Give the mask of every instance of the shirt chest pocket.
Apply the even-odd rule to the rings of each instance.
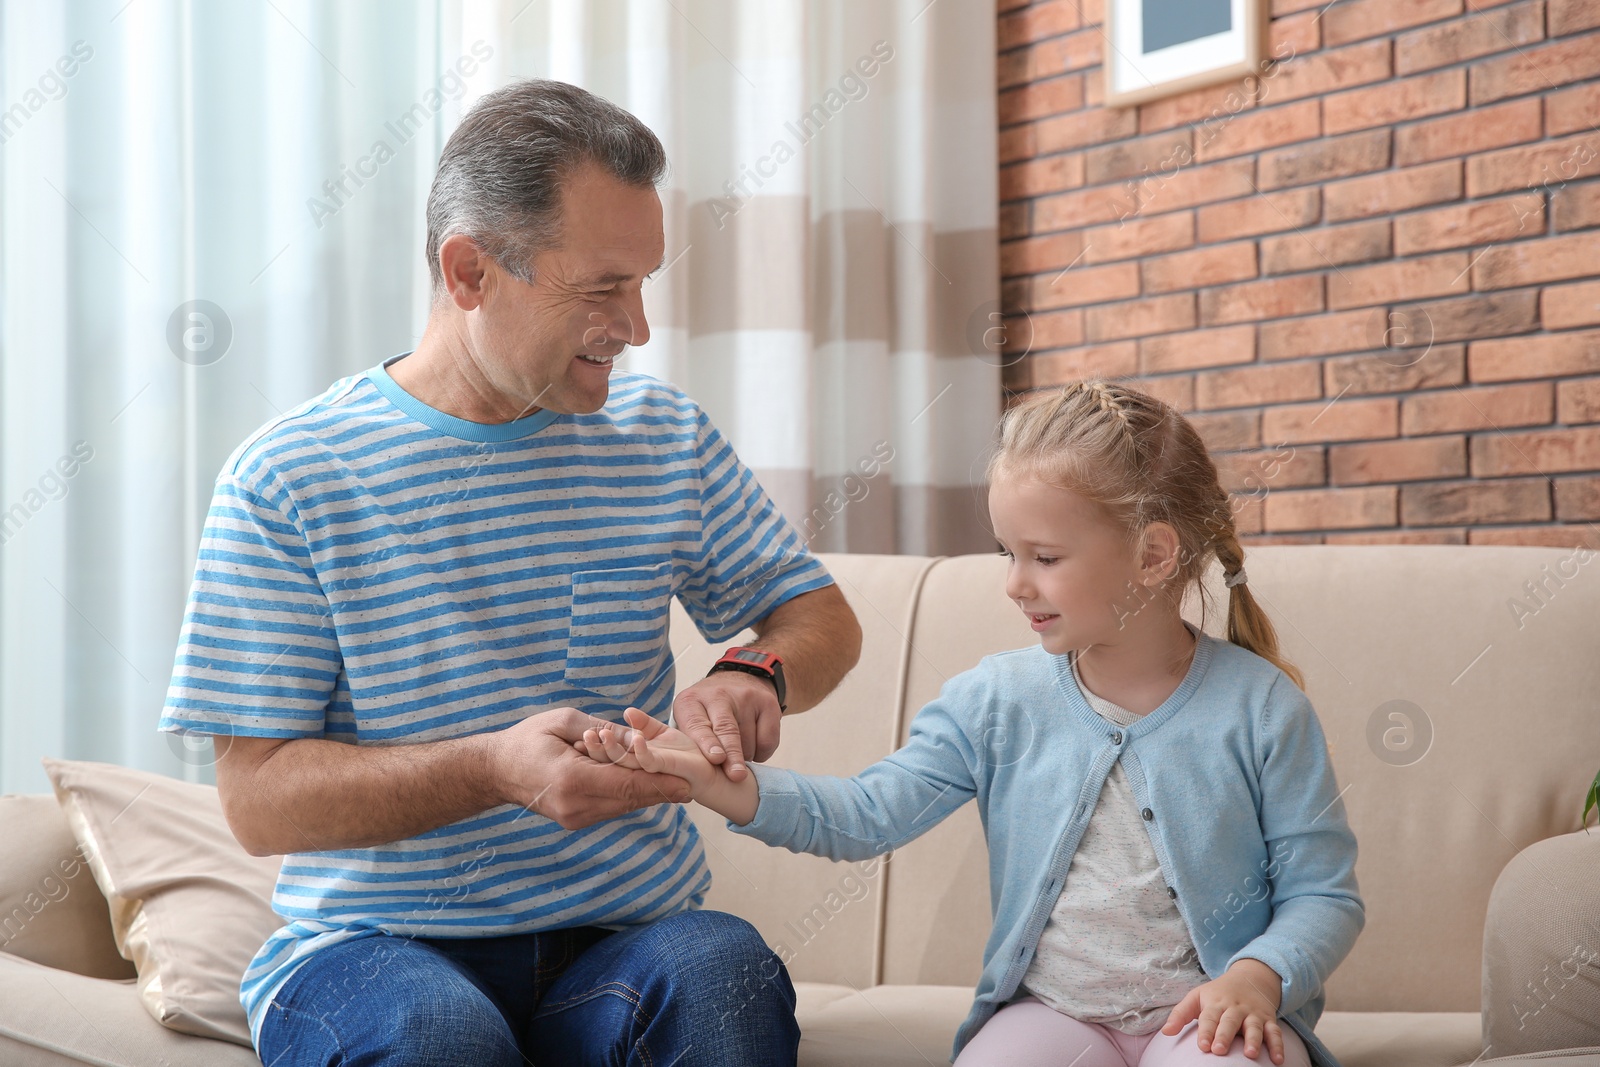
[[[564,676],[567,685],[617,701],[621,706],[635,701],[671,662],[666,639],[670,599],[673,592],[671,564],[664,561],[659,564],[577,572],[572,577],[571,617]]]

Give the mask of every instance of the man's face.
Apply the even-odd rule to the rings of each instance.
[[[629,345],[643,345],[649,337],[640,290],[645,279],[661,266],[665,250],[661,203],[653,188],[626,185],[591,163],[574,170],[563,183],[559,247],[542,250],[533,257],[533,284],[524,283],[494,264],[485,277],[485,295],[478,314],[469,317],[472,348],[481,372],[499,393],[522,409],[507,415],[518,418],[541,408],[564,413],[597,412],[607,400],[612,361]]]

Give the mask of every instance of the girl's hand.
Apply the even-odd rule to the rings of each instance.
[[[696,742],[686,734],[657,720],[638,708],[630,707],[623,713],[629,727],[607,725],[586,730],[581,741],[574,742],[574,747],[592,759],[653,772],[670,767],[672,773],[690,782],[691,798],[700,797],[714,778],[722,772],[705,758]]]
[[[1276,1013],[1281,1001],[1282,978],[1273,970],[1257,959],[1241,958],[1222,976],[1192,990],[1175,1006],[1161,1032],[1170,1036],[1179,1033],[1190,1021],[1198,1019],[1197,1040],[1200,1051],[1226,1055],[1236,1035],[1243,1035],[1246,1057],[1257,1059],[1264,1039],[1272,1064],[1281,1065],[1284,1060],[1284,1042]]]

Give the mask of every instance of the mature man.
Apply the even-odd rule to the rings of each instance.
[[[589,761],[571,747],[585,726],[635,705],[664,720],[669,712],[735,780],[777,748],[781,695],[792,713],[816,704],[857,660],[861,632],[836,587],[697,406],[672,386],[611,368],[626,346],[648,340],[640,286],[663,262],[661,143],[633,116],[571,85],[533,80],[485,96],[447,141],[429,198],[427,254],[436,297],[418,348],[344,381],[257,432],[230,457],[216,484],[161,729],[217,734],[220,797],[234,834],[255,855],[286,854],[273,905],[286,920],[244,974],[241,995],[265,1064],[793,1064],[799,1040],[788,973],[748,922],[699,908],[710,881],[699,839],[682,806],[686,782]],[[755,628],[754,647],[674,698],[666,611],[675,595],[710,641]]]

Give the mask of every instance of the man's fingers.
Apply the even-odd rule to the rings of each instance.
[[[779,744],[781,714],[758,714],[755,732],[755,741],[753,759],[757,762],[764,762],[774,754]]]
[[[723,700],[717,700],[708,706],[711,726],[722,746],[729,755],[725,770],[731,780],[738,781],[748,772],[744,765],[752,753],[746,751],[747,744],[753,748],[753,738],[748,741],[742,738],[740,728],[731,703]]]
[[[676,727],[692,739],[711,764],[722,764],[727,758],[727,752],[711,726],[707,709],[702,701],[687,696],[674,705],[673,715]]]

